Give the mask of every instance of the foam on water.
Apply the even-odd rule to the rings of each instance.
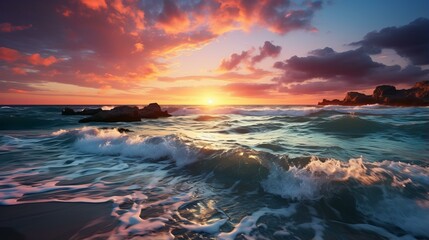
[[[265,191],[279,195],[285,198],[298,199],[317,199],[332,188],[336,182],[343,182],[353,180],[358,182],[363,185],[370,185],[384,183],[396,188],[402,188],[409,184],[422,184],[428,187],[429,175],[429,168],[398,162],[385,161],[378,163],[365,162],[362,158],[351,159],[347,162],[340,161],[335,159],[330,159],[322,161],[315,157],[311,157],[310,163],[303,167],[290,166],[287,170],[277,165],[273,165],[271,169],[268,178],[261,183]]]
[[[81,152],[105,155],[110,155],[114,156],[119,155],[129,157],[137,157],[155,159],[159,159],[167,157],[175,161],[176,165],[181,167],[196,161],[197,149],[191,145],[186,144],[184,140],[180,136],[174,135],[170,135],[159,137],[143,137],[136,135],[130,135],[118,132],[116,129],[106,129],[84,128],[78,131],[78,139],[74,144],[75,148]]]
[[[223,232],[218,235],[218,238],[224,240],[232,240],[236,238],[239,234],[243,234],[247,235],[256,228],[256,224],[259,219],[263,216],[267,214],[278,216],[288,217],[296,212],[296,205],[292,205],[286,208],[278,209],[263,208],[258,210],[254,212],[250,215],[243,218],[241,220],[235,227],[233,231],[229,232]]]

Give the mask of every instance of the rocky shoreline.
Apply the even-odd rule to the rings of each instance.
[[[165,110],[164,112],[161,108],[157,103],[150,103],[149,105],[141,109],[135,106],[119,106],[114,108],[110,110],[102,110],[101,108],[91,109],[86,108],[81,111],[75,111],[72,109],[67,107],[62,110],[62,115],[91,115],[78,121],[80,123],[95,122],[130,122],[141,121],[141,119],[152,119],[172,116]]]
[[[335,105],[356,106],[361,105],[376,104],[392,106],[429,106],[429,81],[423,81],[421,82],[417,82],[413,87],[409,89],[405,89],[397,90],[395,86],[385,85],[377,86],[374,90],[372,95],[367,95],[362,93],[356,92],[348,92],[343,100],[336,99],[332,100],[323,99],[323,101],[318,103],[318,105]]]

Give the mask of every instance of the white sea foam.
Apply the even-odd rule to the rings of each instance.
[[[101,109],[104,110],[110,110],[114,108],[116,106],[102,106]]]
[[[219,232],[220,227],[226,223],[227,219],[221,219],[209,224],[196,224],[198,223],[192,224],[182,224],[181,227],[182,227],[195,232],[204,232],[212,234]]]
[[[249,234],[252,230],[256,228],[256,224],[259,218],[267,214],[279,216],[288,217],[292,215],[296,212],[296,205],[292,205],[286,208],[277,209],[263,208],[258,210],[254,212],[250,215],[243,218],[241,220],[235,227],[233,231],[229,232],[223,232],[218,235],[218,239],[226,240],[230,239],[231,240],[235,239],[239,234]]]
[[[175,160],[177,166],[184,166],[197,160],[197,152],[196,148],[190,145],[186,144],[182,138],[176,135],[171,135],[159,137],[143,137],[135,135],[129,135],[120,133],[114,129],[107,129],[103,130],[97,129],[84,129],[78,133],[80,137],[74,144],[77,149],[82,152],[106,155],[118,155],[130,157],[138,157],[155,159],[159,159],[164,157],[168,157]]]
[[[322,161],[313,156],[310,163],[302,168],[291,166],[287,171],[276,165],[271,166],[269,177],[261,183],[263,187],[267,192],[279,195],[285,198],[298,199],[314,199],[322,196],[321,191],[328,191],[333,186],[332,183],[354,180],[363,185],[370,185],[390,179],[391,186],[400,188],[412,183],[419,184],[428,184],[429,178],[429,168],[403,163],[397,163],[389,161],[384,161],[380,163],[375,163],[365,162],[362,158],[352,159],[346,162],[333,159]]]
[[[59,130],[54,132],[50,135],[57,136],[70,132],[67,130],[61,129]]]

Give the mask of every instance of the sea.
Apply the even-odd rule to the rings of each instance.
[[[0,106],[0,239],[257,239],[339,239],[429,239],[429,107],[390,107],[377,105],[359,106],[164,106],[173,116],[168,118],[144,119],[138,122],[94,123],[77,123],[83,116],[61,116],[62,106]],[[115,106],[70,106],[76,110],[99,107],[108,110]]]

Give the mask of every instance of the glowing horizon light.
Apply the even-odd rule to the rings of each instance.
[[[213,98],[208,98],[206,102],[208,106],[209,105],[214,105],[214,101]]]

